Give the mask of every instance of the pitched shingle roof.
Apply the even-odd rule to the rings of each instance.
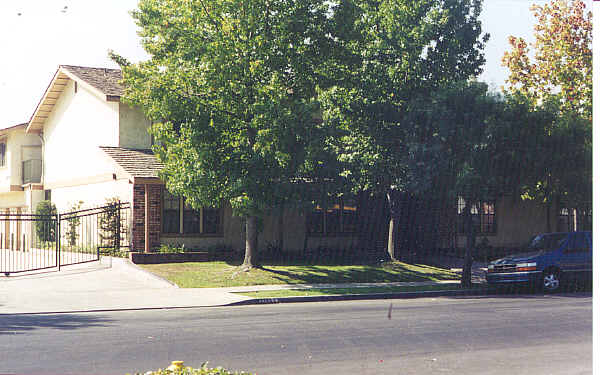
[[[118,147],[99,146],[113,161],[124,169],[130,175],[135,178],[158,178],[158,172],[163,168],[163,164],[156,157],[151,150],[145,149],[137,149]]]
[[[1,133],[1,132],[6,131],[13,130],[21,127],[25,127],[29,124],[27,123],[22,123],[20,124],[14,125],[10,125],[6,127],[1,127],[0,125],[0,135]]]
[[[121,96],[123,92],[123,89],[119,82],[122,78],[122,73],[120,69],[96,68],[68,65],[60,65],[60,68],[62,68],[73,74],[82,80],[86,82],[106,95],[113,96]]]

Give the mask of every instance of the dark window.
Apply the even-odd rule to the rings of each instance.
[[[220,209],[214,208],[203,208],[202,213],[202,225],[203,233],[210,234],[215,234],[220,233],[220,226],[221,228],[220,219]]]
[[[558,226],[557,230],[567,232],[575,231],[592,230],[592,210],[588,207],[574,209],[572,208],[563,208],[559,211],[558,222]]]
[[[347,233],[349,234],[358,232],[358,206],[355,198],[344,198],[324,209],[318,205],[308,214],[307,221],[307,230],[309,234],[337,235]]]
[[[495,234],[497,229],[497,220],[495,210],[495,201],[480,201],[473,204],[470,209],[471,217],[474,223],[476,234]],[[465,234],[465,225],[463,215],[464,211],[467,209],[465,200],[460,196],[458,199],[458,216],[457,220],[458,226],[458,234]]]
[[[195,210],[189,206],[186,201],[184,205],[183,218],[183,234],[198,234],[201,230],[200,225],[201,213]]]
[[[558,222],[558,226],[557,230],[563,232],[568,232],[573,231],[574,225],[573,215],[573,211],[570,209],[566,208],[562,208],[559,212]]]
[[[576,230],[581,231],[592,231],[592,220],[593,216],[591,207],[589,208],[581,208],[576,210],[576,214],[577,224]]]
[[[172,194],[165,189],[163,192],[163,210],[162,217],[163,229],[163,233],[180,233],[180,199]]]
[[[163,228],[163,233],[168,234],[185,234],[189,235],[200,234],[217,234],[221,233],[221,209],[215,208],[205,208],[198,211],[194,209],[181,198],[173,195],[166,190],[163,190],[163,214],[162,218]]]
[[[0,141],[0,167],[1,167],[5,166],[6,162],[6,145],[5,141]]]

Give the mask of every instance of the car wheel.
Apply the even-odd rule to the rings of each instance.
[[[543,275],[543,287],[544,291],[549,292],[553,292],[557,290],[560,286],[560,282],[559,273],[557,269],[550,269],[546,271],[545,271]]]

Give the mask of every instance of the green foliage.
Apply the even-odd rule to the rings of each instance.
[[[382,193],[392,190],[408,192],[424,192],[430,187],[437,172],[433,158],[439,152],[430,141],[436,134],[420,124],[419,117],[428,115],[421,106],[414,108],[408,102],[418,96],[424,103],[436,88],[478,75],[484,62],[482,51],[487,35],[481,35],[481,26],[478,19],[481,9],[480,0],[436,1],[393,0],[389,1],[355,1],[355,19],[350,23],[353,37],[344,41],[346,56],[338,64],[336,85],[319,92],[324,121],[340,132],[331,142],[331,147],[345,167],[344,176],[349,180],[354,191],[365,190]],[[426,111],[436,110],[430,107]]]
[[[106,199],[106,208],[99,217],[99,228],[100,230],[99,234],[103,247],[110,247],[114,249],[115,254],[119,253],[121,240],[127,232],[127,227],[126,218],[121,216],[120,201],[118,197],[115,197]]]
[[[56,217],[57,211],[55,205],[51,201],[45,200],[39,202],[36,208],[35,215],[47,217],[47,219],[39,220],[35,222],[36,234],[39,241],[55,241],[56,229]]]
[[[526,99],[533,111],[546,111],[552,117],[542,123],[530,124],[537,133],[537,137],[527,152],[532,162],[524,167],[527,171],[521,191],[523,198],[536,199],[547,205],[547,230],[551,232],[551,207],[557,202],[564,207],[589,207],[592,199],[592,12],[585,12],[586,4],[580,0],[553,0],[542,6],[533,5],[531,9],[537,19],[534,33],[536,42],[529,44],[522,38],[510,37],[511,50],[505,53],[503,63],[510,71],[506,91]]]
[[[304,190],[295,183],[313,175],[319,164],[310,162],[323,148],[321,144],[326,130],[314,120],[318,110],[314,92],[324,79],[323,69],[335,35],[328,17],[329,6],[322,0],[295,0],[257,2],[248,0],[220,0],[211,2],[171,0],[142,0],[133,15],[140,30],[143,46],[152,58],[148,61],[133,65],[113,54],[113,58],[123,67],[126,101],[143,109],[148,117],[156,121],[151,132],[160,145],[153,149],[165,166],[162,175],[169,190],[186,198],[193,208],[216,206],[227,200],[238,216],[261,216],[271,207],[283,201],[293,201],[301,197]]]
[[[158,250],[158,253],[184,253],[186,250],[184,245],[178,246],[180,245],[162,244],[161,245]]]
[[[79,227],[81,223],[81,217],[75,215],[71,215],[67,220],[68,226],[65,232],[65,236],[70,246],[75,246],[79,237]],[[83,201],[72,202],[70,209],[70,212],[72,212],[80,210],[83,204]]]

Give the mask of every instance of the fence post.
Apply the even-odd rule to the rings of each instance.
[[[116,225],[115,242],[114,247],[115,245],[115,252],[120,250],[121,234],[121,203],[119,199],[116,203]]]
[[[55,238],[56,245],[56,251],[57,263],[58,271],[60,271],[61,261],[60,255],[61,251],[61,222],[60,213],[56,213],[56,240]]]

